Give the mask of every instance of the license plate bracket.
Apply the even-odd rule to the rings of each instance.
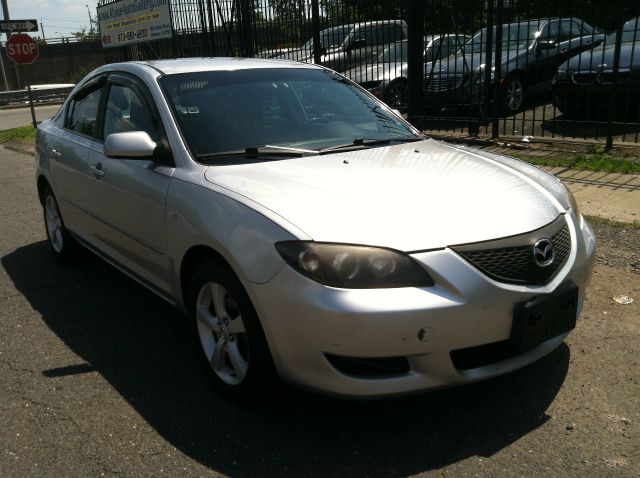
[[[534,348],[543,342],[575,328],[577,318],[578,298],[578,288],[574,283],[570,283],[550,294],[538,296],[531,300],[515,305],[513,312],[513,318],[510,339],[517,353],[524,353]]]

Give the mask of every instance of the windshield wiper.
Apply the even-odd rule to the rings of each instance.
[[[244,149],[224,151],[215,153],[200,154],[196,157],[200,160],[208,160],[220,158],[239,157],[248,157],[248,158],[261,156],[278,157],[301,157],[309,155],[317,155],[318,151],[299,148],[285,147],[270,145],[265,145],[263,146],[255,146],[247,147]]]
[[[396,142],[400,143],[405,142],[414,142],[426,139],[425,137],[413,137],[409,138],[403,137],[394,137],[390,138],[381,139],[369,138],[356,138],[350,143],[335,146],[319,150],[320,153],[334,152],[338,150],[361,149],[371,146],[386,145]]]

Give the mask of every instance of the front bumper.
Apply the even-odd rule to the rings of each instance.
[[[472,382],[510,372],[537,360],[557,347],[567,334],[550,339],[525,353],[473,368],[457,368],[452,359],[452,351],[502,342],[510,338],[513,306],[538,295],[550,293],[570,281],[579,287],[578,314],[582,308],[585,290],[594,264],[595,238],[586,221],[567,215],[573,246],[567,263],[550,283],[543,286],[523,286],[494,282],[450,249],[412,254],[414,258],[428,271],[436,283],[434,287],[366,290],[351,290],[330,288],[307,279],[288,267],[284,268],[267,284],[247,284],[247,288],[262,322],[278,372],[287,381],[330,394],[351,397],[376,397],[396,395]],[[360,376],[341,369],[330,359],[337,356],[378,360],[403,358],[409,366],[406,371],[368,376]]]
[[[556,81],[553,87],[553,104],[563,112],[606,115],[611,105],[615,108],[616,112],[627,112],[631,114],[637,113],[640,100],[640,71],[632,77],[626,77],[622,76],[617,84],[603,83],[595,80],[589,83],[579,84],[570,80]]]

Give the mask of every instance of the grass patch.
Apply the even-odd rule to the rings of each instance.
[[[26,143],[35,141],[36,133],[36,129],[31,126],[25,126],[2,131],[0,131],[0,145],[9,141],[17,141]]]
[[[585,217],[589,223],[600,224],[618,228],[636,230],[640,230],[640,220],[635,220],[632,222],[626,222],[618,221],[598,216],[590,215],[585,215]]]
[[[640,159],[637,155],[633,155],[623,151],[606,152],[593,147],[582,153],[576,153],[556,152],[544,157],[533,156],[520,152],[510,152],[509,154],[520,159],[539,166],[564,167],[578,170],[601,171],[612,173],[635,174],[640,173]]]

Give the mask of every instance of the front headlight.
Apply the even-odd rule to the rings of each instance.
[[[396,251],[374,247],[298,241],[284,241],[276,243],[276,248],[285,261],[299,273],[317,282],[332,287],[356,289],[414,287],[432,286],[434,283],[428,273],[408,256]]]
[[[565,186],[564,185],[565,191],[565,192],[568,202],[576,217],[579,217],[580,215],[578,204],[574,196],[569,189]]]

